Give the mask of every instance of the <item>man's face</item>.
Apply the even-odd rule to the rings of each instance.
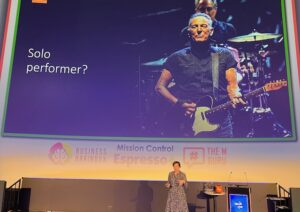
[[[192,41],[197,42],[203,42],[207,41],[212,34],[212,30],[209,24],[209,20],[201,15],[190,20],[189,27],[188,29],[191,37]]]
[[[204,13],[210,16],[213,21],[214,21],[217,13],[217,9],[215,4],[211,1],[213,0],[200,0],[198,4],[196,6],[196,12],[199,12]]]

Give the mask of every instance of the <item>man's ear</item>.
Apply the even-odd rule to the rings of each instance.
[[[212,36],[214,32],[214,30],[215,29],[211,28],[210,36]]]
[[[187,28],[187,35],[189,39],[191,36],[191,31],[189,25]]]

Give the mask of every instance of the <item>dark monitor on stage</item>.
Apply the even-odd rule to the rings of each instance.
[[[0,212],[3,210],[4,204],[4,197],[6,185],[6,181],[1,181],[0,179]]]
[[[251,203],[250,188],[231,187],[229,187],[228,190],[228,211],[231,212],[251,212]]]
[[[300,211],[300,188],[290,188],[291,198],[291,202],[292,210],[296,212],[296,211]]]

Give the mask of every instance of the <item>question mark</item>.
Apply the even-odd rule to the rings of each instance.
[[[85,72],[88,68],[88,66],[87,65],[83,65],[83,67],[85,67],[83,70],[83,74],[85,74]]]

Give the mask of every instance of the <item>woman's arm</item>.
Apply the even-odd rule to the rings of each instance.
[[[186,190],[188,188],[188,184],[186,175],[184,173],[184,182],[185,180],[184,186]]]
[[[180,180],[178,180],[178,182],[180,186],[185,186],[183,187],[187,188],[187,184],[188,186],[186,175],[183,173],[180,174],[182,175]]]
[[[172,187],[171,186],[171,173],[169,173],[168,178],[168,180],[166,184],[164,185],[168,188]]]

